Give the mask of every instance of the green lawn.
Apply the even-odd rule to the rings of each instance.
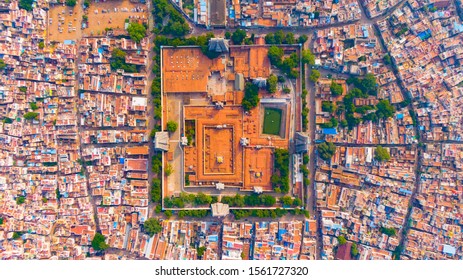
[[[281,109],[273,108],[265,108],[264,115],[263,133],[265,134],[278,135],[280,134],[280,130],[282,114],[282,110]]]

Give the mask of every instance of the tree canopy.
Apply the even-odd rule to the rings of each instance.
[[[278,79],[274,74],[272,74],[268,77],[267,82],[267,91],[270,93],[275,93],[277,89]]]
[[[315,69],[314,68],[311,72],[310,77],[309,76],[310,81],[314,82],[315,83],[317,82],[321,75],[319,71]]]
[[[76,4],[77,3],[76,0],[66,0],[65,3],[66,5],[70,7],[74,7]]]
[[[282,149],[275,149],[274,156],[274,173],[271,178],[273,189],[277,192],[287,193],[289,190],[289,154],[288,150]]]
[[[377,110],[376,114],[379,119],[386,119],[394,116],[395,110],[394,106],[390,104],[389,100],[385,99],[384,100],[380,100],[378,104],[376,105],[377,109]]]
[[[136,22],[131,22],[128,27],[127,30],[131,39],[136,42],[139,43],[146,35],[146,29],[144,25]]]
[[[97,232],[94,237],[91,243],[92,248],[97,251],[101,251],[105,250],[110,247],[109,246],[105,241],[105,236],[100,233]]]
[[[243,110],[248,111],[254,108],[258,105],[259,101],[258,92],[258,86],[251,83],[246,83],[245,88],[245,94],[242,101]]]
[[[332,95],[336,97],[342,95],[343,93],[343,89],[341,84],[335,83],[333,80],[330,86],[330,90]]]
[[[271,64],[277,66],[281,64],[284,53],[284,51],[283,49],[276,46],[270,46],[268,50],[268,56]]]
[[[231,41],[232,41],[234,45],[241,45],[246,37],[246,31],[239,28],[235,30],[236,31],[232,33],[231,37]]]
[[[332,158],[336,151],[336,147],[333,143],[329,142],[326,142],[319,144],[318,147],[317,146],[319,156],[324,160],[329,160]]]
[[[189,33],[190,29],[189,25],[184,18],[172,5],[168,0],[153,0],[153,8],[152,12],[155,23],[155,32],[167,35],[171,35],[177,37],[182,37]]]
[[[391,65],[392,63],[392,62],[391,58],[389,54],[386,54],[383,58],[385,66],[386,65]]]
[[[357,244],[356,243],[352,243],[351,248],[351,256],[355,258],[359,253]]]
[[[315,64],[315,57],[309,49],[307,49],[302,51],[302,62],[306,64],[313,65]]]
[[[127,53],[122,50],[117,48],[114,48],[112,52],[111,61],[110,60],[110,65],[113,71],[114,70],[121,69],[129,73],[133,73],[137,72],[137,68],[136,65],[131,64],[127,64],[125,61],[126,54]]]
[[[347,243],[347,242],[346,238],[342,235],[341,235],[337,237],[339,245],[343,245]]]
[[[144,231],[152,237],[153,236],[157,233],[161,232],[162,231],[162,227],[161,223],[158,219],[152,218],[148,218],[144,223]]]
[[[168,131],[172,133],[176,131],[178,127],[178,123],[174,121],[168,121],[166,125],[167,132]]]
[[[380,230],[381,233],[385,234],[390,237],[393,236],[395,236],[397,233],[395,228],[391,228],[381,227]]]
[[[375,153],[375,159],[381,162],[389,161],[390,160],[390,156],[388,150],[386,148],[382,148],[384,147],[378,145],[376,148]]]
[[[332,113],[336,110],[336,106],[335,103],[334,103],[330,101],[322,101],[322,111]]]
[[[19,8],[22,9],[29,11],[32,11],[33,8],[32,5],[34,1],[32,0],[20,0],[19,3]]]
[[[27,120],[37,119],[37,118],[39,114],[35,112],[28,112],[24,114],[23,117]]]

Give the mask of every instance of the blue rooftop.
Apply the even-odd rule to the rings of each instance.
[[[456,252],[456,248],[452,246],[445,244],[443,246],[443,253],[448,254],[454,256]]]
[[[337,133],[337,132],[336,128],[323,128],[322,130],[323,134],[328,135],[336,135]]]

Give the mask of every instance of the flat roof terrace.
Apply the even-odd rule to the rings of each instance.
[[[246,147],[245,149],[244,184],[244,190],[253,190],[254,187],[261,187],[265,191],[272,191],[271,177],[273,173],[273,149],[268,147],[259,148],[253,147]]]
[[[261,77],[265,78],[270,75],[270,62],[268,56],[268,47],[264,46],[230,46],[230,56],[233,60],[234,69],[235,73],[242,73],[245,78],[250,78],[252,79]]]
[[[207,92],[208,77],[210,74],[211,60],[204,55],[199,47],[175,48],[163,47],[162,52],[163,89],[164,93],[178,93]]]
[[[216,174],[229,175],[234,173],[234,136],[233,138],[234,130],[234,126],[218,125],[220,126],[203,126],[203,143],[204,175]]]
[[[231,185],[241,185],[243,180],[242,176],[243,168],[243,149],[239,143],[242,136],[243,114],[241,106],[227,106],[222,109],[217,109],[213,106],[184,106],[184,120],[195,120],[195,146],[188,146],[184,147],[184,156],[185,172],[194,172],[195,176],[190,176],[190,180],[195,186],[200,182],[206,185],[219,182]]]

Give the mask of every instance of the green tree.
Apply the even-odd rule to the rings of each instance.
[[[303,157],[303,164],[306,165],[308,164],[310,159],[308,154],[306,152]]]
[[[291,32],[287,33],[285,35],[284,43],[287,44],[295,44],[296,42],[296,40],[293,33]]]
[[[32,5],[34,1],[32,0],[20,0],[19,3],[19,8],[22,9],[29,11],[32,11],[33,8]]]
[[[278,79],[274,74],[272,74],[268,77],[267,82],[267,91],[270,93],[275,93],[277,89]]]
[[[396,236],[397,233],[395,228],[391,228],[381,227],[380,230],[381,233],[385,234],[390,237],[392,236]]]
[[[225,37],[226,39],[230,39],[231,37],[231,33],[228,31],[225,32]]]
[[[76,0],[66,0],[65,3],[66,5],[70,7],[74,7],[76,4],[77,3]]]
[[[166,166],[164,172],[167,177],[171,175],[173,172],[174,171],[172,165],[170,164],[166,164]]]
[[[370,73],[366,74],[364,79],[362,79],[360,86],[361,86],[360,89],[364,92],[369,94],[370,95],[376,95],[377,89],[377,83],[376,79],[374,75]]]
[[[246,37],[246,31],[239,28],[231,35],[231,39],[234,45],[241,45]]]
[[[151,237],[158,233],[162,231],[162,226],[161,222],[157,219],[153,218],[148,218],[144,223],[144,231]]]
[[[194,199],[194,203],[197,205],[204,205],[211,204],[212,200],[212,197],[201,192],[199,192]]]
[[[347,242],[346,238],[342,235],[341,235],[337,237],[339,245],[343,245],[347,243]]]
[[[302,51],[302,62],[305,64],[314,65],[315,63],[315,57],[309,49]]]
[[[358,248],[356,243],[352,243],[351,248],[351,256],[355,258],[359,253]]]
[[[246,83],[245,88],[245,94],[242,101],[243,110],[248,111],[254,108],[258,105],[259,101],[258,92],[258,87],[255,85],[251,83]]]
[[[386,65],[391,65],[392,63],[392,62],[391,58],[389,54],[386,54],[383,58],[385,66]]]
[[[319,144],[317,148],[318,152],[318,155],[324,160],[329,160],[332,158],[336,151],[336,147],[333,143],[329,142],[326,142]]]
[[[43,41],[41,41],[40,43],[39,41],[38,47],[41,49],[43,49],[45,45]]]
[[[130,23],[127,29],[129,35],[132,40],[138,43],[146,36],[146,29],[144,25],[136,22],[131,22],[133,23]]]
[[[164,213],[167,219],[170,219],[168,218],[172,217],[173,214],[171,210],[166,210]]]
[[[265,43],[267,44],[271,44],[269,45],[275,44],[275,38],[273,33],[267,33],[265,37]]]
[[[293,201],[293,199],[289,196],[284,196],[280,198],[280,202],[286,207],[288,207],[292,205]]]
[[[84,0],[84,7],[86,8],[90,7],[90,0]]]
[[[114,48],[111,55],[110,65],[112,70],[123,69],[125,72],[132,73],[136,72],[137,70],[136,66],[132,64],[127,64],[125,61],[126,54],[123,50],[116,48]]]
[[[206,247],[202,246],[198,248],[197,251],[197,255],[198,257],[202,257],[204,254],[204,253],[207,249]]]
[[[274,36],[275,44],[283,44],[284,42],[285,35],[282,30],[278,30],[278,31],[274,33]]]
[[[21,236],[25,233],[21,232],[14,232],[12,237],[13,239],[17,239],[21,238]]]
[[[25,203],[25,197],[23,196],[18,196],[16,199],[16,203],[17,205],[21,205],[21,204]]]
[[[4,218],[2,217],[0,217],[0,224],[1,226],[4,222]]]
[[[161,202],[161,180],[158,178],[153,178],[151,186],[151,200],[154,202]]]
[[[278,67],[281,65],[283,56],[284,56],[284,51],[283,49],[276,46],[270,46],[268,50],[268,56],[271,64]]]
[[[262,195],[261,197],[261,201],[263,205],[268,207],[273,206],[276,202],[276,200],[274,196],[268,195]]]
[[[37,118],[39,114],[35,112],[28,112],[24,114],[23,117],[27,120],[37,119]]]
[[[3,59],[0,59],[0,70],[2,70],[6,68],[6,64]]]
[[[335,103],[334,103],[330,101],[322,101],[322,111],[332,113],[336,110],[336,106]]]
[[[172,133],[176,131],[178,127],[178,123],[174,121],[169,121],[168,123],[167,121],[166,127],[167,131],[168,131]]]
[[[97,251],[103,251],[110,247],[109,246],[105,241],[105,236],[100,233],[97,232],[94,237],[91,243],[92,248]]]
[[[308,40],[308,36],[304,34],[300,36],[299,35],[298,42],[298,43],[303,44]]]
[[[343,93],[343,89],[341,84],[335,83],[333,80],[330,86],[330,90],[332,95],[336,97],[342,95]]]
[[[383,99],[385,100],[380,100],[378,104],[376,105],[377,109],[377,110],[376,114],[379,119],[387,119],[394,116],[395,110],[394,106],[390,104],[389,100]]]
[[[381,162],[389,161],[390,160],[390,156],[388,150],[386,148],[382,148],[384,147],[378,145],[376,148],[375,153],[375,159]]]
[[[30,104],[29,104],[31,109],[34,111],[38,109],[38,107],[36,103],[37,102],[30,102]]]
[[[302,202],[300,198],[295,198],[292,203],[292,206],[297,207],[302,206]]]
[[[319,71],[315,69],[314,68],[311,72],[310,77],[309,76],[310,81],[314,82],[315,83],[317,82],[321,75]]]

